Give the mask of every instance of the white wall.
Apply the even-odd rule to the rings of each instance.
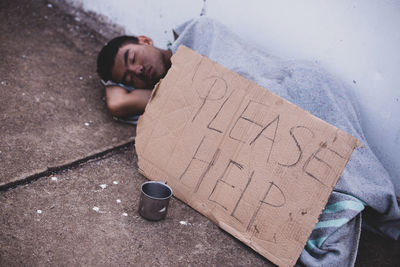
[[[123,26],[127,34],[142,35],[146,35],[152,38],[156,46],[162,48],[166,48],[168,43],[174,41],[171,29],[177,25],[196,16],[199,16],[203,6],[203,0],[64,0],[76,6],[80,6],[87,11],[92,11],[99,14],[104,15],[113,23]]]
[[[66,0],[76,5],[82,5],[84,9],[107,16],[111,21],[124,27],[128,33],[139,35],[144,34],[152,37],[158,47],[165,48],[173,39],[170,29],[190,18],[199,16],[201,12],[222,22],[234,31],[258,46],[267,49],[284,58],[305,59],[319,62],[335,74],[339,76],[354,89],[361,105],[362,125],[369,141],[377,155],[384,160],[385,166],[395,180],[398,195],[400,195],[400,42],[400,1],[392,0],[338,0],[324,1],[312,0],[294,1],[282,0],[278,1],[266,0],[173,0],[166,1],[145,0]]]

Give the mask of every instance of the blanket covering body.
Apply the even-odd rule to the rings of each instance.
[[[298,264],[309,266],[353,266],[356,258],[361,228],[361,211],[363,211],[363,225],[376,232],[394,239],[398,239],[400,234],[400,212],[391,178],[379,160],[370,148],[361,128],[356,99],[352,94],[352,89],[346,86],[343,82],[324,71],[320,65],[309,62],[297,61],[285,61],[246,43],[220,23],[207,17],[201,17],[189,21],[179,26],[174,30],[179,36],[171,48],[174,53],[181,44],[211,59],[282,97],[357,138],[363,143],[364,148],[359,148],[355,150],[329,200],[299,259]]]

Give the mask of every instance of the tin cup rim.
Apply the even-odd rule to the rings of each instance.
[[[141,192],[148,197],[152,199],[161,200],[169,199],[173,194],[173,191],[171,187],[164,182],[158,181],[146,181],[148,182],[144,182],[141,186]],[[153,196],[150,195],[145,192],[144,193],[143,187],[147,185],[148,184],[159,184],[163,186],[164,186],[169,189],[170,193],[167,197],[162,198]]]

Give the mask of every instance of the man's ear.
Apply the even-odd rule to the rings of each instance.
[[[142,36],[138,36],[139,44],[146,45],[154,46],[153,45],[153,40],[150,38],[146,36],[140,35]]]

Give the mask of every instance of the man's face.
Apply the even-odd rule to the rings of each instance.
[[[161,50],[149,44],[125,44],[118,50],[112,70],[112,81],[142,89],[152,89],[157,82],[166,75],[171,63],[169,57],[164,53],[168,51]]]

